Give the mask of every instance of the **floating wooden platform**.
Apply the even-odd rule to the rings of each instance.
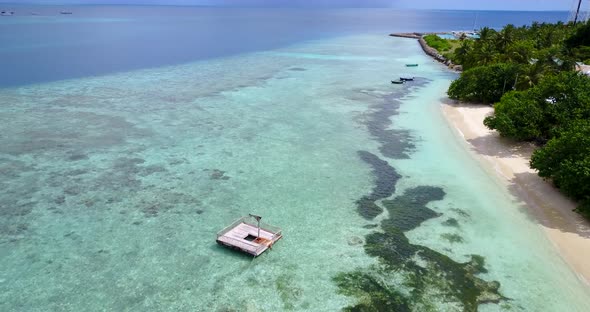
[[[257,221],[253,218],[249,217],[242,217],[221,231],[217,233],[217,243],[249,254],[255,257],[258,256],[268,249],[272,247],[272,245],[282,237],[282,232],[280,228],[261,223],[260,224],[260,231],[258,231]]]

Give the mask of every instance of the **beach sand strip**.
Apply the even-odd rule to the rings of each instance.
[[[441,104],[443,114],[456,133],[464,139],[470,152],[482,165],[486,171],[493,172],[517,199],[521,200],[527,207],[527,212],[542,228],[563,259],[586,285],[590,286],[590,229],[590,223],[574,211],[576,204],[557,190],[551,183],[544,180],[537,175],[536,171],[529,167],[530,157],[535,148],[532,144],[515,142],[499,136],[497,132],[487,129],[482,122],[486,116],[493,114],[493,108],[487,105],[457,104],[449,100]]]

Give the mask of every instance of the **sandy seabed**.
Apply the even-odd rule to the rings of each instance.
[[[532,144],[524,143],[517,143],[501,137],[496,131],[489,130],[483,123],[484,117],[493,114],[493,108],[486,105],[464,104],[453,103],[449,101],[440,105],[445,117],[449,123],[465,141],[470,152],[479,162],[485,170],[496,175],[501,182],[527,207],[527,213],[538,222],[563,259],[586,285],[590,286],[590,265],[588,261],[590,257],[590,223],[574,211],[576,204],[562,194],[552,185],[537,175],[536,171],[529,167],[530,157],[535,148]]]

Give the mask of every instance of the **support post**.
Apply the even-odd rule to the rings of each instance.
[[[260,216],[255,215],[251,214],[249,214],[249,215],[257,220],[258,235],[257,236],[259,239],[260,235],[260,221],[262,217]]]

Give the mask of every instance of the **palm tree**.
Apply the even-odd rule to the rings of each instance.
[[[518,79],[515,84],[515,90],[525,90],[530,88],[539,83],[543,78],[548,70],[546,64],[542,62],[537,61],[523,67]]]
[[[469,55],[470,56],[473,49],[472,41],[466,40],[462,41],[461,45],[454,51],[455,61],[456,63],[461,64],[462,64],[464,69],[467,69],[471,67],[473,62],[469,59]]]
[[[501,52],[501,53],[506,51],[507,47],[514,42],[515,36],[515,29],[514,25],[510,24],[506,26],[500,32],[496,34],[495,38],[496,44],[496,49]]]
[[[527,64],[531,61],[532,55],[534,48],[534,42],[531,40],[520,40],[516,41],[508,46],[505,55],[505,61],[517,63],[522,64]]]
[[[496,33],[496,31],[488,27],[484,27],[480,30],[479,37],[478,41],[479,40],[483,42],[489,41],[489,40],[493,39],[493,38]]]
[[[476,56],[476,61],[477,65],[481,66],[482,65],[486,65],[492,62],[497,59],[497,54],[495,50],[491,44],[486,44],[484,43],[480,48]]]

